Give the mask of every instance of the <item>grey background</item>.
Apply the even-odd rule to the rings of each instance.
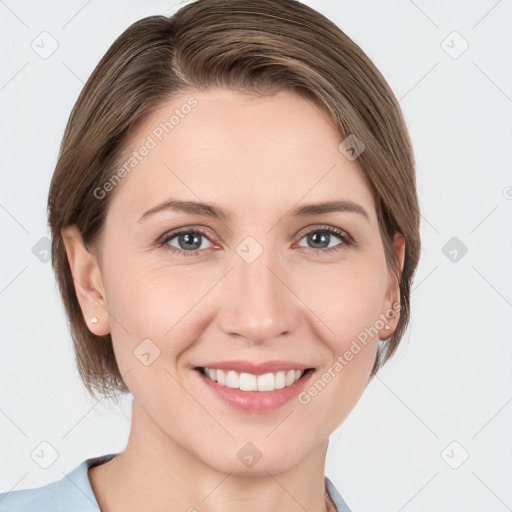
[[[350,1],[320,0],[306,2],[329,17],[360,45],[385,76],[400,101],[414,142],[422,217],[422,255],[412,293],[412,320],[398,354],[374,379],[349,417],[331,436],[326,472],[354,511],[406,512],[442,510],[499,512],[512,509],[512,371],[512,339],[510,325],[512,302],[512,179],[510,151],[512,138],[511,1]],[[46,197],[65,123],[85,80],[115,38],[134,21],[148,15],[173,13],[177,5],[169,1],[87,1],[46,2],[0,0],[0,42],[2,50],[0,73],[1,144],[0,233],[2,243],[0,273],[1,350],[0,365],[0,492],[38,486],[58,479],[88,457],[123,450],[129,430],[130,398],[118,408],[88,399],[76,373],[70,339],[46,249]],[[59,455],[46,470],[32,453],[52,450],[48,442]]]

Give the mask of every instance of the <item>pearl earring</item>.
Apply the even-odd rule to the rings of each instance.
[[[391,329],[390,328],[389,325],[386,325],[385,328],[387,330]]]
[[[95,324],[98,322],[98,318],[97,317],[93,317],[92,319],[91,317],[91,321],[94,325]]]

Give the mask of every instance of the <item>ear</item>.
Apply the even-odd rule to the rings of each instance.
[[[382,328],[378,336],[383,340],[390,337],[393,333],[399,321],[400,301],[400,286],[393,272],[390,272],[389,279],[389,284],[385,299],[385,305],[386,309],[382,311],[381,318],[385,321],[385,326],[388,325],[389,329]],[[400,276],[403,270],[405,255],[405,238],[400,233],[396,233],[394,237],[394,250],[397,256],[397,263]]]
[[[62,229],[61,232],[75,288],[75,292],[83,314],[85,322],[91,332],[99,337],[110,333],[110,321],[105,293],[99,265],[96,256],[85,247],[81,234],[76,226],[72,225]]]

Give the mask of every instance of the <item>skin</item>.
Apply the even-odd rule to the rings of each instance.
[[[102,510],[131,512],[140,510],[277,511],[325,511],[324,474],[328,437],[348,415],[366,387],[380,339],[390,336],[398,321],[398,314],[349,362],[306,406],[294,399],[271,413],[248,413],[233,409],[207,391],[193,368],[213,360],[246,359],[259,362],[275,359],[293,360],[315,368],[320,377],[366,328],[374,325],[399,298],[398,284],[387,267],[372,194],[357,161],[350,161],[337,149],[343,138],[326,112],[289,90],[263,97],[222,89],[176,95],[146,119],[128,143],[132,150],[140,147],[152,130],[193,94],[199,104],[126,176],[113,192],[104,230],[95,249],[87,252],[74,225],[62,231],[83,314],[91,332],[100,335],[111,333],[118,366],[133,397],[131,429],[126,449],[113,461],[89,470],[89,479]],[[170,199],[211,202],[232,214],[229,221],[165,210],[137,222],[144,212]],[[198,255],[184,256],[165,251],[155,240],[175,228],[198,229],[205,228]],[[294,219],[286,215],[299,204],[348,199],[363,206],[370,219],[353,212],[332,212]],[[327,235],[319,249],[303,231],[306,227],[319,236],[326,225],[347,231],[358,243],[347,247],[337,235]],[[160,349],[160,356],[146,367],[132,352],[147,337]],[[252,264],[241,258],[235,249],[249,235],[264,249]],[[235,455],[249,441],[262,453],[262,458],[249,469]],[[394,248],[403,267],[404,240],[397,235]],[[176,236],[166,244],[190,252],[192,248]]]

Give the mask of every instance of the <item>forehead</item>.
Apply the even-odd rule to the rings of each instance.
[[[343,139],[329,115],[316,104],[288,90],[267,96],[262,96],[223,89],[205,91],[191,91],[175,96],[164,103],[141,124],[128,142],[124,162],[131,158],[133,166],[124,166],[128,169],[110,207],[116,207],[128,203],[131,211],[140,212],[169,197],[222,204],[227,211],[235,210],[251,212],[275,210],[305,202],[345,199],[358,200],[370,213],[374,207],[371,193],[363,173],[356,160],[348,160],[338,148]]]

